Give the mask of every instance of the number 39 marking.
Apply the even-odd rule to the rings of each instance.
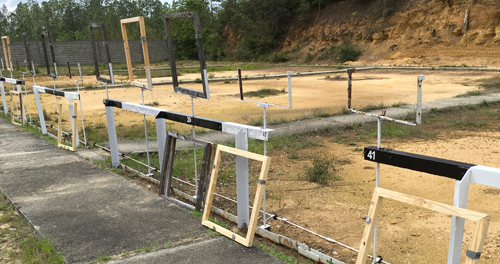
[[[375,151],[369,151],[367,155],[368,158],[372,160],[375,160]]]

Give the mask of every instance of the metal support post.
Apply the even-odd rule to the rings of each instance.
[[[163,161],[165,153],[164,154],[167,135],[166,128],[166,123],[164,118],[157,118],[155,119],[156,123],[156,127],[157,139],[159,158],[160,164],[160,171],[163,171]]]
[[[32,122],[30,110],[28,94],[27,93],[27,89],[25,81],[25,77],[24,74],[25,74],[23,71],[22,76],[24,83],[24,87],[25,93],[26,103],[28,107],[28,110],[30,123]],[[27,69],[27,66],[25,66],[25,69]]]
[[[198,194],[198,181],[197,162],[197,158],[196,145],[197,144],[193,143],[194,156],[194,160],[195,184],[195,193]],[[194,104],[193,100],[194,96],[192,95],[190,96],[191,100],[192,116],[193,118],[194,116]],[[195,139],[195,135],[196,135],[195,131],[195,127],[193,124],[192,129],[193,139]],[[194,198],[197,199],[196,194]]]
[[[419,126],[421,124],[422,112],[422,81],[425,80],[425,76],[423,75],[419,75],[418,79],[417,98],[417,103],[416,118],[416,122]]]
[[[377,118],[377,148],[379,148],[380,150],[381,144],[381,126],[382,120],[381,118]],[[378,222],[375,223],[374,234],[373,253],[374,258],[373,259],[373,263],[375,263],[375,258],[377,255],[377,232]],[[379,187],[380,166],[380,163],[377,163],[376,174],[376,187]]]
[[[465,223],[465,219],[454,216],[452,216],[452,222],[451,226],[449,247],[447,264],[451,264],[456,263],[460,263],[461,259],[464,229]],[[467,205],[469,185],[470,181],[470,171],[469,169],[461,180],[457,180],[455,184],[454,202],[453,205],[457,207],[465,209]]]
[[[244,157],[237,156],[236,159],[237,190],[237,200],[238,228],[248,227],[249,223],[249,190],[248,167],[248,159]],[[235,148],[246,151],[248,150],[248,132],[246,128],[240,128],[238,132],[235,136]],[[258,208],[253,209],[258,211]]]
[[[47,135],[48,134],[45,122],[45,117],[44,119],[42,108],[41,101],[39,93],[37,89],[33,89],[36,104],[38,111],[40,125],[42,132],[43,135]]]
[[[0,90],[2,98],[2,104],[5,116],[6,114],[7,116],[9,109],[8,111],[8,107],[5,93],[4,84],[4,82],[2,81],[0,81]]]
[[[114,111],[112,106],[107,106],[105,107],[106,111],[106,116],[108,131],[108,135],[110,147],[112,163],[112,167],[118,167],[120,164],[117,139],[115,121],[114,115]]]
[[[148,176],[151,176],[151,169],[150,162],[149,147],[148,136],[147,125],[146,116],[147,115],[143,114],[144,126],[145,130],[146,148],[147,152],[148,168]],[[144,89],[141,89],[142,100],[142,104],[143,106],[145,105],[144,100]]]

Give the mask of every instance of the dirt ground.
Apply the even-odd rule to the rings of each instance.
[[[498,75],[496,73],[457,71],[417,71],[373,70],[371,71],[361,71],[353,75],[353,104],[355,108],[383,103],[389,106],[396,103],[411,104],[416,103],[417,76],[423,74],[427,77],[423,84],[423,102],[453,97],[470,90],[480,89],[476,80]],[[267,121],[271,122],[284,119],[292,120],[327,113],[337,113],[346,105],[347,75],[343,74],[330,74],[292,78],[293,109],[287,109],[276,107],[270,107],[267,112]],[[262,120],[263,110],[255,103],[239,101],[239,86],[235,80],[230,83],[215,82],[209,84],[211,97],[209,100],[201,99],[194,99],[194,114],[198,116],[220,120],[248,124],[254,121]],[[171,85],[159,85],[154,87],[152,91],[144,91],[145,104],[151,105],[163,109],[182,113],[191,114],[191,104],[188,96],[175,94]],[[107,97],[105,89],[97,90],[82,90],[81,94],[84,117],[86,124],[94,124],[105,123],[105,114],[102,100]],[[264,88],[283,89],[287,90],[287,78],[280,79],[248,80],[243,82],[244,91],[254,91]],[[110,88],[108,92],[111,99],[137,103],[141,103],[141,92],[139,88],[129,87],[125,88]],[[117,124],[126,124],[130,125],[143,123],[142,116],[117,109],[115,112]],[[243,72],[243,76],[264,75],[279,73],[285,73],[288,69],[297,72],[305,72],[319,69],[299,68],[275,68],[264,70],[249,70]],[[41,95],[43,107],[49,114],[53,115],[52,120],[57,121],[54,95]],[[261,101],[286,106],[288,105],[288,94],[264,98],[245,98],[246,100]],[[174,129],[182,131],[189,131],[190,127],[173,123],[167,123]],[[215,72],[215,77],[223,77],[236,76],[236,72]],[[37,84],[52,87],[51,80],[37,79]],[[196,79],[199,74],[183,74],[180,79]],[[201,84],[184,84],[183,87],[201,90]],[[33,95],[29,95],[32,114],[36,112]],[[93,83],[93,78],[88,77],[83,84]],[[153,81],[166,80],[171,78],[158,78]],[[153,117],[148,118],[153,121]]]
[[[272,160],[267,187],[267,210],[313,231],[357,249],[363,233],[364,224],[375,182],[375,164],[363,159],[361,148],[376,145],[375,138],[352,137],[341,134],[333,136],[316,136],[310,140],[318,141],[317,146],[297,150],[290,148],[278,153],[271,153]],[[391,263],[446,263],[451,217],[391,201],[384,201],[379,220],[378,254]],[[354,73],[353,104],[355,108],[383,103],[388,106],[397,103],[415,103],[417,76],[425,73],[423,102],[452,97],[470,90],[479,89],[477,80],[499,75],[495,73],[459,71],[411,71],[378,70]],[[487,166],[500,167],[500,134],[494,128],[498,128],[500,109],[492,113],[492,119],[483,130],[471,131],[445,129],[433,137],[422,139],[383,138],[382,147]],[[335,80],[333,73],[328,79],[324,76],[297,77],[292,79],[293,89],[293,109],[269,108],[267,120],[292,119],[328,112],[336,112],[345,106],[347,82],[344,74],[339,74],[341,80]],[[381,165],[380,187],[452,205],[455,182],[450,179]],[[194,112],[199,116],[242,123],[248,123],[262,118],[262,109],[251,103],[239,101],[237,82],[231,83],[210,83],[211,100],[195,99]],[[468,209],[493,215],[481,260],[487,263],[500,263],[500,209],[499,190],[471,184]],[[355,263],[356,253],[309,234],[276,220],[270,220],[272,231],[304,243],[347,263]],[[174,94],[170,85],[164,85],[145,92],[145,102],[163,109],[190,114],[191,107],[189,97]],[[304,180],[304,166],[312,166],[312,156],[330,156],[335,158],[335,175],[340,179],[326,187]],[[85,121],[89,124],[106,123],[102,99],[106,97],[106,90],[83,90],[82,97]],[[113,99],[141,103],[141,97],[139,88],[111,88],[108,95]],[[244,82],[245,91],[256,90],[263,88],[286,89],[286,78]],[[116,110],[117,124],[128,126],[143,123],[141,115]],[[52,115],[55,111],[54,96],[44,95],[42,100],[45,109]],[[283,105],[287,104],[287,94],[257,100]],[[248,71],[248,75],[282,73],[289,69],[276,68],[267,70]],[[229,190],[233,185],[218,187],[217,192],[232,197],[236,195]],[[466,224],[465,246],[471,238],[472,230],[471,223]],[[182,78],[191,79],[196,78],[196,74],[184,74]],[[422,125],[422,131],[433,128],[431,123]],[[229,76],[235,73],[221,72],[215,76]],[[200,84],[186,85],[186,87],[200,89]],[[34,100],[30,97],[32,116],[34,113]],[[296,72],[306,69],[297,67]],[[176,126],[180,130],[187,128]]]

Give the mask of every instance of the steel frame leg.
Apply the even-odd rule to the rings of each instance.
[[[454,216],[452,216],[452,221],[450,233],[450,237],[448,257],[447,264],[460,263],[461,259],[464,229],[465,223],[465,219]],[[469,185],[470,181],[471,172],[469,169],[464,176],[461,181],[456,181],[455,191],[454,196],[454,206],[466,209],[467,205]]]
[[[248,166],[248,159],[244,157],[237,156],[236,159],[237,190],[237,200],[238,228],[248,227],[249,223],[249,189]],[[235,136],[235,148],[246,151],[248,150],[248,133],[247,129],[241,128]],[[258,208],[254,208],[254,210],[259,210]]]
[[[164,118],[158,118],[154,121],[156,121],[156,126],[157,140],[159,157],[160,171],[163,171],[163,164],[165,147],[167,135],[166,128],[166,123]]]
[[[34,94],[36,103],[37,110],[39,117],[39,121],[43,136],[48,134],[42,108],[40,96],[38,90],[34,89],[33,90]]]
[[[8,107],[6,98],[5,94],[4,83],[3,81],[0,81],[0,90],[2,98],[2,105],[4,110],[4,114],[7,115],[8,113]]]
[[[105,107],[106,111],[106,116],[108,131],[108,135],[110,148],[112,163],[112,167],[116,167],[120,166],[120,162],[119,158],[118,147],[116,131],[115,120],[114,115],[114,111],[112,106],[107,106]]]

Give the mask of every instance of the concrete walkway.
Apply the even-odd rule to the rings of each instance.
[[[246,248],[224,237],[209,237],[199,218],[144,189],[108,171],[102,170],[80,156],[84,151],[75,153],[59,149],[50,143],[31,134],[0,118],[0,188],[23,216],[45,237],[49,239],[63,255],[67,263],[91,262],[100,256],[112,256],[150,246],[163,246],[170,242],[189,241],[179,243],[175,246],[154,252],[144,253],[128,258],[121,258],[111,263],[285,263],[256,248]]]
[[[334,125],[340,125],[348,123],[356,123],[375,122],[377,118],[351,113],[344,115],[339,115],[317,119],[312,119],[270,126],[267,127],[276,130],[269,134],[272,136],[290,133],[301,133],[315,130]],[[500,101],[500,93],[493,93],[484,95],[469,97],[443,99],[434,101],[424,102],[422,109],[424,113],[421,120],[426,121],[425,113],[433,109],[442,109],[447,107],[471,104],[480,104],[484,102],[491,102]],[[230,144],[234,142],[234,135],[221,132],[210,132],[196,135],[196,138],[210,142]],[[146,152],[146,145],[145,141],[127,141],[118,143],[119,152],[124,154],[135,153],[142,153]],[[400,118],[410,114],[415,114],[416,105],[409,105],[404,108],[387,108],[386,116],[396,118]],[[149,140],[149,150],[152,152],[158,152],[157,140]],[[193,144],[182,141],[177,141],[177,146],[181,148],[191,148]],[[381,109],[368,112],[375,114],[381,114]],[[185,136],[192,136],[190,134]]]

